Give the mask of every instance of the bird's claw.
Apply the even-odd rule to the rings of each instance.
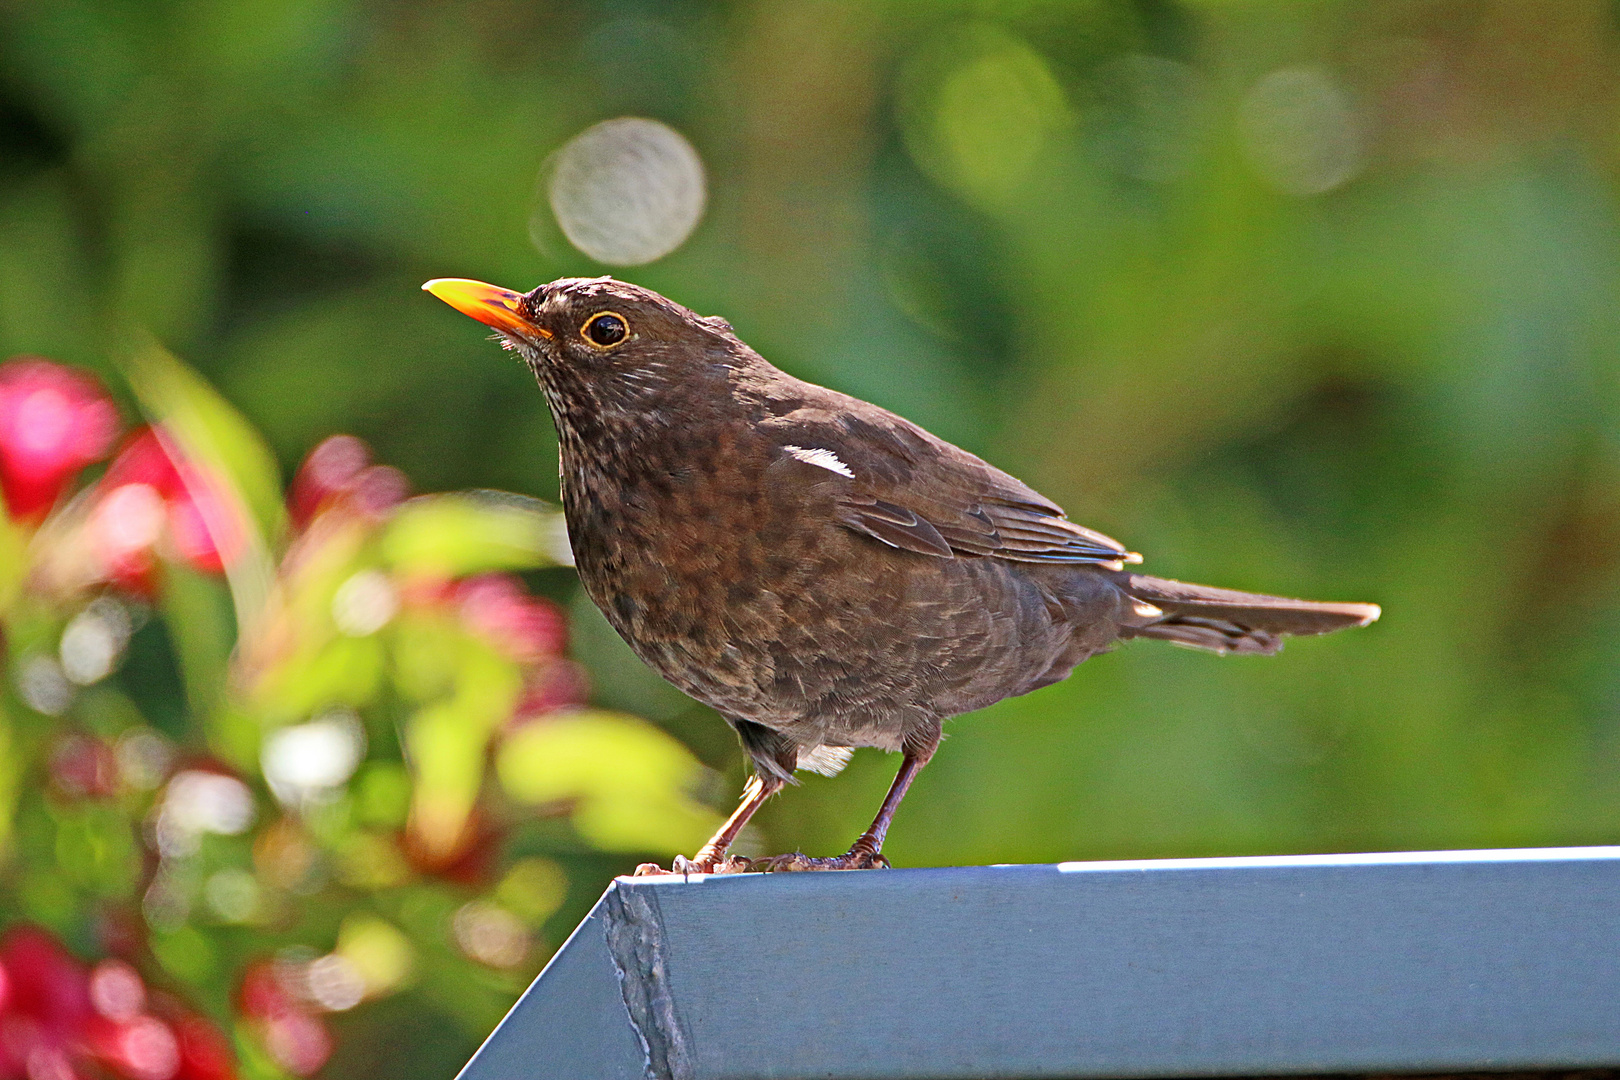
[[[821,858],[804,856],[801,852],[753,860],[753,869],[762,872],[798,872],[844,870],[885,869],[892,868],[889,860],[879,852],[870,851],[859,845],[841,856]]]
[[[632,876],[638,877],[659,876],[687,876],[695,874],[729,874],[755,872],[752,860],[737,855],[715,856],[700,856],[696,858],[677,856],[672,860],[672,869],[666,869],[655,863],[643,863],[638,866]]]
[[[891,869],[890,861],[883,855],[858,844],[849,851],[837,857],[810,857],[798,852],[788,854],[752,859],[738,855],[686,857],[677,855],[673,860],[671,869],[666,869],[655,863],[641,863],[634,872],[634,877],[663,876],[686,876],[694,874],[721,874],[881,869]]]
[[[633,873],[633,877],[661,876],[672,875],[675,871],[665,869],[660,864],[648,862],[639,864]]]

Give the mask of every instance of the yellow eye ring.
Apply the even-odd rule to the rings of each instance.
[[[582,338],[595,348],[606,350],[620,345],[631,336],[627,320],[616,312],[604,311],[593,315],[581,326],[580,333]]]

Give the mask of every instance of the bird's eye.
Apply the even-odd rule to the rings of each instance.
[[[629,331],[627,323],[623,317],[614,312],[600,312],[590,318],[581,328],[581,332],[587,341],[600,348],[610,348],[622,342],[628,337]]]

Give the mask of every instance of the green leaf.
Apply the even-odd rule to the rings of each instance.
[[[637,851],[691,848],[704,841],[718,822],[718,816],[692,799],[689,792],[702,774],[702,766],[681,743],[652,725],[626,714],[589,710],[526,725],[504,741],[495,760],[500,781],[513,799],[538,804],[573,801],[575,827],[588,841],[607,850]]]
[[[381,540],[381,555],[387,564],[405,575],[447,578],[494,570],[517,570],[571,564],[560,511],[536,500],[497,492],[471,492],[420,497],[407,502],[391,522]]]
[[[455,650],[455,686],[452,696],[426,705],[413,715],[406,726],[405,742],[415,783],[412,808],[414,830],[431,852],[444,856],[455,849],[482,784],[486,750],[493,733],[511,714],[523,686],[520,670],[485,643],[464,633]]]
[[[409,701],[424,702],[453,693],[456,681],[460,644],[468,634],[450,615],[438,610],[414,610],[408,608],[397,617],[393,631],[393,678],[396,689]]]
[[[221,471],[240,494],[265,537],[277,536],[286,522],[279,467],[272,452],[256,429],[206,381],[152,339],[147,338],[125,364],[126,374],[148,419],[165,425],[181,443],[186,453],[200,463]]]
[[[165,969],[183,981],[193,984],[205,983],[215,973],[218,963],[217,950],[200,931],[188,925],[184,925],[169,933],[155,932],[149,938],[151,950]]]
[[[139,874],[141,857],[135,843],[135,836],[123,811],[102,804],[86,803],[62,809],[59,815],[54,853],[56,867],[66,878],[82,888],[109,899],[116,899],[127,892],[129,883]]]
[[[189,705],[198,716],[210,714],[224,687],[235,629],[231,622],[229,597],[218,581],[182,565],[168,566],[162,597],[164,620],[173,642]]]
[[[4,616],[20,592],[28,567],[26,558],[27,538],[20,525],[12,522],[7,514],[4,501],[0,498],[0,620]]]
[[[531,857],[516,860],[492,895],[497,902],[523,919],[532,926],[537,927],[562,907],[567,897],[568,879],[562,867],[550,859]]]
[[[381,689],[387,657],[382,644],[375,638],[332,637],[322,646],[287,664],[264,689],[261,703],[265,711],[280,720],[305,716],[323,707],[336,704],[359,706],[367,705]]]
[[[182,451],[220,489],[217,494],[242,530],[241,550],[228,559],[225,570],[235,605],[239,634],[250,635],[259,624],[274,573],[267,538],[278,536],[284,527],[285,515],[277,463],[257,431],[214,389],[149,336],[139,335],[140,343],[122,365],[146,417],[179,443]]]
[[[455,850],[481,785],[487,729],[481,730],[478,718],[457,707],[453,701],[443,701],[422,708],[407,722],[406,741],[416,782],[413,803],[414,828],[430,852],[441,856]]]
[[[26,763],[23,759],[12,730],[11,722],[4,700],[0,698],[0,867],[4,866],[10,856],[17,803],[21,792],[22,779]]]
[[[366,764],[360,771],[355,783],[357,816],[366,824],[397,828],[406,822],[411,795],[411,780],[408,772],[402,764],[392,761],[377,761]]]

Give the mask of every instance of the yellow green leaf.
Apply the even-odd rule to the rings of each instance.
[[[653,725],[626,714],[589,710],[524,726],[504,741],[495,761],[502,786],[513,798],[530,803],[574,802],[574,824],[587,839],[610,850],[635,851],[696,846],[704,840],[718,820],[716,814],[692,800],[689,792],[701,775],[702,766],[681,743]]]
[[[408,576],[455,577],[484,571],[529,569],[571,562],[559,511],[535,500],[493,492],[471,492],[420,497],[407,502],[390,522],[380,544],[384,562]]]
[[[214,389],[149,336],[139,335],[140,343],[124,362],[124,369],[144,413],[152,423],[161,425],[165,436],[176,440],[187,459],[202,472],[241,535],[239,549],[231,551],[224,567],[235,607],[239,634],[246,637],[255,632],[265,607],[274,570],[267,539],[281,533],[285,517],[277,462],[255,429]],[[218,526],[208,521],[211,533]]]
[[[409,719],[405,732],[405,742],[415,783],[412,802],[412,826],[429,851],[439,856],[452,852],[459,840],[482,783],[486,748],[497,727],[510,716],[523,686],[518,667],[469,635],[464,635],[456,652],[455,685],[453,695],[424,706]]]

